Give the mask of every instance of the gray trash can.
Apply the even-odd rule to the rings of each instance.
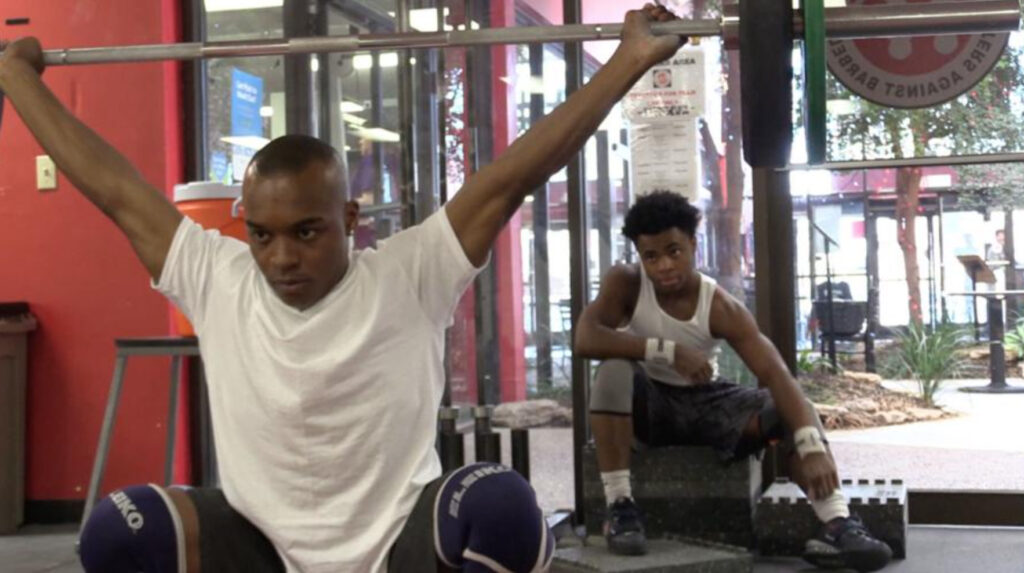
[[[36,328],[36,321],[27,303],[0,303],[0,534],[13,534],[23,521],[24,513],[24,458],[26,426],[25,422],[26,390],[27,334]]]

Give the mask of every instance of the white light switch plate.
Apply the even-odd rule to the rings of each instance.
[[[36,168],[37,190],[55,190],[57,187],[57,174],[55,164],[50,156],[36,156]]]

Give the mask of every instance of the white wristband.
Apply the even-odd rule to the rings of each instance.
[[[675,362],[675,341],[667,340],[660,338],[648,338],[646,342],[645,361],[657,364],[672,366]]]
[[[828,453],[820,429],[814,426],[806,426],[797,430],[794,434],[794,440],[797,453],[801,459],[813,453]]]

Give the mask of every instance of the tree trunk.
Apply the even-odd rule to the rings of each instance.
[[[908,295],[909,315],[912,322],[920,325],[922,321],[922,312],[920,286],[920,274],[917,255],[916,234],[915,224],[919,205],[919,196],[922,172],[920,168],[908,168],[904,167],[897,170],[896,186],[897,202],[896,209],[897,239],[903,254]]]

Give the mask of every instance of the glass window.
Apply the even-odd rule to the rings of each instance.
[[[282,57],[249,57],[245,58],[213,59],[206,61],[207,111],[205,116],[207,141],[206,173],[208,179],[227,183],[240,182],[247,164],[255,152],[273,138],[285,134],[285,94],[283,62]],[[208,41],[215,42],[269,39],[283,37],[281,6],[263,8],[231,9],[236,4],[211,0],[206,3],[206,32]]]

